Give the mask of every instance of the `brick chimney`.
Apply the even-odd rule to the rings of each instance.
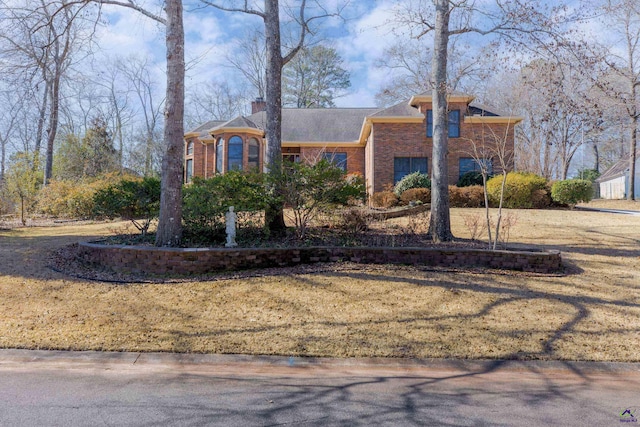
[[[266,103],[262,97],[257,97],[254,102],[252,100],[251,106],[252,114],[267,110],[266,109]]]

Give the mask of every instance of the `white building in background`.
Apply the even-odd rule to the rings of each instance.
[[[599,187],[600,197],[604,199],[623,199],[627,198],[627,193],[630,186],[630,178],[629,158],[627,157],[621,159],[604,172],[596,181]],[[640,158],[637,158],[635,172],[635,198],[640,200]]]

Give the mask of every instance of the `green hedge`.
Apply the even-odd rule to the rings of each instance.
[[[503,208],[539,208],[537,200],[543,198],[547,191],[547,182],[546,178],[530,173],[508,172],[504,192]],[[487,189],[491,205],[496,206],[499,204],[502,179],[503,175],[498,175],[487,181]]]
[[[551,196],[554,202],[570,205],[574,205],[581,202],[589,202],[593,196],[593,185],[591,181],[579,179],[570,179],[572,180],[557,181],[552,185]]]

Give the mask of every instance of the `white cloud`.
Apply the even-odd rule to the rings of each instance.
[[[337,101],[338,105],[348,107],[371,106],[375,105],[375,94],[380,88],[387,74],[374,66],[376,60],[384,54],[385,49],[397,41],[397,36],[393,34],[390,22],[393,16],[392,3],[388,1],[379,1],[377,6],[364,14],[357,20],[347,21],[346,34],[339,38],[335,44],[339,54],[344,58],[346,67],[351,72],[352,91],[351,95],[341,98]]]

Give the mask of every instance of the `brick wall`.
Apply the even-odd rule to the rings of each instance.
[[[85,263],[105,267],[114,271],[158,275],[174,274],[178,275],[201,274],[219,271],[272,267],[279,267],[320,262],[348,261],[366,264],[393,264],[456,267],[466,267],[473,266],[524,271],[549,274],[562,271],[561,257],[559,251],[537,252],[515,251],[493,251],[474,249],[393,248],[367,247],[315,247],[293,248],[232,248],[190,248],[186,249],[107,245],[81,242],[79,258]]]
[[[421,123],[374,123],[372,128],[373,142],[372,146],[367,148],[374,165],[373,174],[373,179],[368,179],[371,183],[373,192],[383,191],[387,187],[393,185],[394,163],[394,157],[428,157],[428,174],[432,173],[432,157],[433,139],[426,136],[426,119]],[[459,178],[459,160],[463,157],[472,157],[474,143],[478,147],[495,147],[496,141],[503,143],[506,139],[507,153],[513,153],[514,135],[514,126],[497,123],[488,124],[476,123],[465,123],[464,118],[467,106],[462,103],[453,103],[449,106],[451,110],[459,109],[461,113],[460,124],[460,137],[448,139],[448,153],[447,160],[449,185],[455,185]],[[498,158],[493,158],[494,172],[500,172]],[[513,170],[513,156],[509,154],[508,170]],[[420,110],[425,111],[431,108],[431,104],[422,104]]]
[[[329,147],[325,148],[319,147],[301,147],[300,152],[303,161],[311,162],[321,158],[324,153],[346,153],[347,157],[347,173],[357,173],[363,176],[365,175],[365,151],[364,147],[351,147],[347,148],[339,147]]]

